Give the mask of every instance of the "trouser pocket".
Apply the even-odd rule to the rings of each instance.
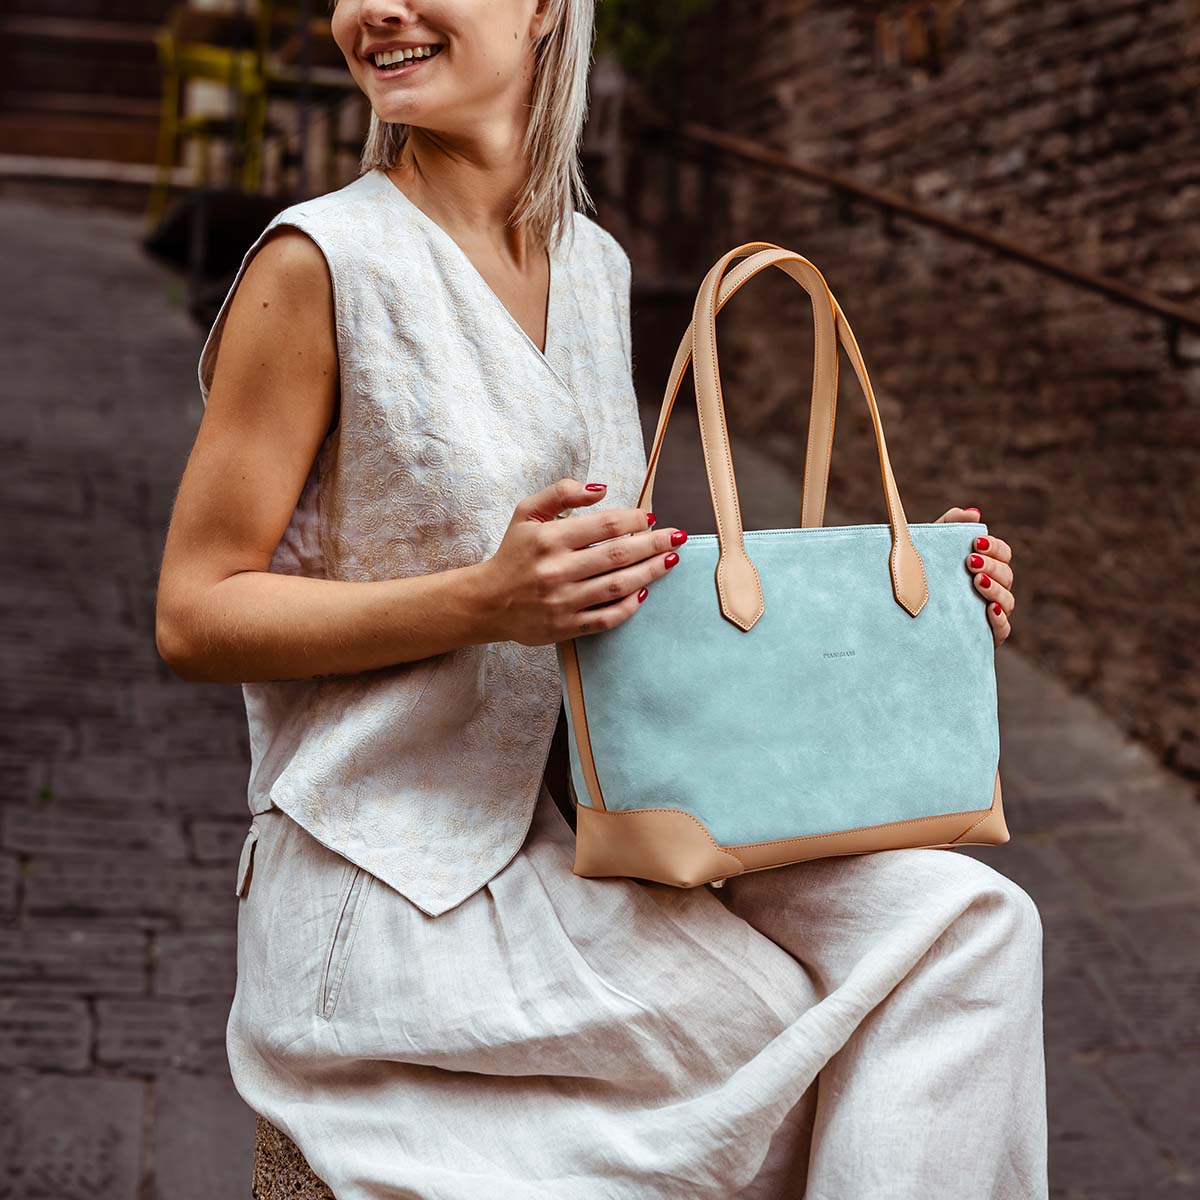
[[[374,881],[372,874],[356,864],[348,863],[346,877],[341,890],[318,989],[317,1014],[328,1020],[332,1017],[360,922],[366,898]]]
[[[258,839],[259,833],[257,825],[252,822],[244,841],[238,863],[236,883],[236,896],[243,898],[248,894],[253,868],[254,849]]]

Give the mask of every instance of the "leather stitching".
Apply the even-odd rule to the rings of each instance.
[[[966,810],[966,811],[934,815],[843,830],[797,837],[739,844],[735,847],[724,848],[730,852],[766,846],[793,844],[819,839],[859,835],[870,831],[897,828],[936,821],[942,821],[953,817],[974,815],[981,810]],[[984,814],[983,821],[992,812],[990,807]]]
[[[978,820],[974,822],[961,834],[952,841],[959,842],[977,827],[982,824],[992,816],[994,811],[994,802],[993,806]]]
[[[585,787],[592,801],[591,808],[599,813],[608,811],[604,801],[595,762],[588,724],[583,686],[583,673],[578,661],[578,653],[574,637],[563,642],[563,662],[568,682],[567,702],[571,707],[574,726],[574,741],[583,771]],[[591,784],[595,779],[595,795]]]
[[[813,273],[831,306],[836,342],[844,346],[854,366],[871,411],[876,430],[880,472],[894,542],[888,557],[894,597],[911,616],[918,616],[930,596],[923,560],[908,529],[891,470],[880,414],[866,367],[844,314],[819,270],[804,257],[771,243],[755,242],[743,244],[720,259],[707,276],[701,292],[706,304],[697,304],[694,314],[702,308],[711,309],[713,320],[709,356],[717,402],[717,419],[728,448],[728,428],[720,382],[715,330],[715,315],[746,281],[771,266],[794,261]],[[698,321],[692,320],[691,352],[673,371],[655,439],[642,499],[649,502],[665,432],[689,358],[695,372],[701,338]],[[921,571],[923,598],[914,608],[904,598],[898,571],[902,537]],[[812,491],[827,490],[836,420],[838,357],[835,344],[832,385],[823,487]],[[738,551],[751,570],[761,599],[758,609],[748,624],[731,617],[740,628],[750,629],[766,609],[761,580],[755,564],[745,552],[744,539],[739,537]],[[752,266],[745,262],[725,274],[729,261],[737,256],[771,249],[780,253]],[[725,452],[724,461],[733,499],[733,507],[739,534],[742,529],[740,503],[729,452]],[[814,315],[815,352],[813,406],[815,412],[822,350],[820,323]],[[717,569],[716,581],[723,613],[728,605],[724,555]],[[722,544],[726,539],[715,487],[710,479],[710,493]],[[812,430],[806,459],[804,501],[811,494]],[[711,461],[704,420],[699,421],[706,462]],[[811,287],[789,270],[788,274],[807,290],[816,310],[817,299]],[[720,296],[721,283],[728,284],[724,297]],[[808,518],[802,507],[801,523]],[[817,506],[823,517],[824,503]]]
[[[749,630],[765,612],[765,599],[759,574],[755,565],[745,551],[739,499],[733,471],[729,436],[719,375],[715,325],[716,311],[716,296],[727,265],[732,258],[760,249],[782,249],[769,243],[748,243],[726,254],[710,274],[701,294],[705,297],[704,312],[711,312],[712,321],[705,320],[705,334],[711,329],[711,339],[705,338],[705,348],[708,352],[712,370],[717,414],[722,434],[722,451],[732,497],[737,534],[736,552],[749,567],[754,578],[759,597],[759,604],[753,616],[745,623],[735,617],[730,618],[740,629]],[[710,490],[722,548],[726,545],[720,507],[715,487],[710,479]],[[729,616],[723,573],[724,557],[718,565],[716,580],[722,611]],[[692,331],[692,361],[694,370],[698,360],[699,322],[694,319]],[[712,462],[709,453],[704,420],[700,418],[699,423],[706,462]],[[763,269],[774,263],[763,264]]]
[[[607,810],[608,815],[631,817],[648,814],[661,813],[683,816],[693,823],[701,830],[712,846],[717,852],[724,856],[733,858],[739,866],[744,868],[744,863],[733,851],[720,845],[702,822],[692,814],[680,808],[643,808],[632,810]]]
[[[597,811],[608,811],[604,801],[591,741],[586,709],[586,703],[583,685],[583,673],[578,663],[577,652],[572,638],[572,648],[575,655],[576,679],[576,689],[580,711],[579,715],[582,727],[587,737],[587,760],[591,768],[591,778],[595,780],[596,796],[592,798],[598,805]],[[591,781],[585,771],[585,784],[590,785]]]
[[[825,508],[827,501],[828,480],[830,476],[832,451],[836,422],[836,408],[839,382],[838,335],[835,312],[834,317],[834,329],[835,342],[833,353],[833,376],[831,384],[830,408],[825,446],[826,451],[824,473],[821,483],[821,493],[819,507],[816,519],[818,525],[823,525]],[[806,500],[809,488],[807,465],[804,486]],[[817,326],[814,300],[814,332]],[[812,418],[812,406],[810,406],[810,425]],[[815,387],[813,405],[815,406]],[[802,524],[804,519],[802,511]]]
[[[648,473],[638,505],[652,506],[653,488],[661,444],[665,437],[665,430],[687,367],[694,359],[694,353],[687,353],[677,369],[673,366],[664,397],[664,403],[651,452],[648,459]],[[748,260],[732,270],[721,280],[730,286],[724,295],[718,295],[716,311],[720,311],[747,279],[754,276],[760,270],[779,261],[775,260],[760,267],[753,266],[753,260]],[[764,248],[781,249],[769,243],[752,243]]]
[[[722,449],[734,499],[734,514],[740,535],[741,523],[736,501],[737,491],[733,477],[720,383],[715,335],[715,310],[711,322],[705,321],[705,333],[712,326],[711,349],[706,338],[705,347],[709,352],[717,404],[717,414],[723,434]],[[745,553],[740,537],[738,551],[751,568],[758,585],[760,604],[753,618],[746,624],[734,617],[734,623],[744,629],[749,629],[765,609],[760,580],[756,569]],[[723,612],[728,613],[728,602],[725,591],[723,574],[724,560],[718,566],[716,582]],[[710,480],[710,489],[722,547],[725,543],[720,504],[717,499],[716,490]],[[721,279],[718,272],[712,285],[705,288],[706,298],[705,311],[709,311],[715,301],[715,292]],[[700,334],[699,323],[693,321],[693,370],[698,359],[697,341]],[[699,425],[707,463],[711,461],[702,413]],[[724,261],[733,256],[737,252],[731,252]]]
[[[964,832],[953,839],[952,844],[960,842],[970,834],[973,830],[993,816],[996,809],[996,793],[997,789],[994,787],[993,799],[990,807],[980,818],[968,826]],[[998,782],[998,771],[997,773],[997,784]]]
[[[898,509],[903,517],[903,510],[895,484],[877,403],[862,354],[844,313],[835,298],[829,295],[834,306],[839,338],[854,366],[870,409],[876,431],[880,473],[894,536],[892,549],[889,555],[889,567],[895,597],[906,611],[915,617],[922,610],[929,597],[928,583],[922,559],[908,530],[906,517],[902,522],[905,540],[911,549],[921,571],[924,595],[920,604],[914,609],[903,599],[897,568],[898,554],[900,549],[896,515]]]
[[[689,353],[682,361],[678,369],[673,366],[664,398],[664,405],[660,416],[648,465],[648,473],[642,494],[639,498],[639,506],[647,505],[652,507],[652,494],[658,459],[661,444],[665,437],[665,430],[688,364],[693,361],[694,355]],[[717,299],[721,307],[731,298],[737,287],[732,287],[726,295]]]

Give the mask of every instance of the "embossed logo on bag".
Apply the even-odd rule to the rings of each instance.
[[[856,651],[852,649],[847,650],[831,651],[823,651],[823,657],[828,658],[839,658],[855,656]]]

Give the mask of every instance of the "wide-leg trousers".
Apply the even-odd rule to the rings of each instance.
[[[318,841],[278,808],[253,818],[238,925],[238,981],[226,1034],[232,1080],[246,1102],[290,1135],[339,1200],[997,1200],[1043,1200],[1048,1195],[1040,917],[1030,895],[993,868],[957,850],[913,849],[831,858],[733,877],[721,890],[583,878],[573,874],[573,833],[544,785],[525,845],[504,869],[462,904],[436,918]]]

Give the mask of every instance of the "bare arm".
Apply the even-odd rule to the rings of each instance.
[[[520,501],[496,554],[475,565],[408,578],[362,583],[271,573],[270,562],[333,418],[338,378],[332,285],[323,255],[304,233],[285,227],[266,240],[248,267],[230,305],[206,410],[181,481],[166,540],[158,588],[155,634],[160,655],[182,679],[207,682],[248,682],[350,674],[420,659],[474,644],[512,639],[527,645],[546,644],[610,628],[632,617],[653,583],[673,565],[686,534],[672,526],[648,529],[645,509],[611,508],[557,522],[556,513],[597,503],[605,489],[565,477]]]
[[[286,226],[266,241],[249,265],[230,305],[207,406],[177,494],[164,550],[157,595],[156,638],[160,655],[182,678],[213,683],[309,678],[352,673],[416,659],[504,636],[490,627],[490,589],[477,565],[410,578],[373,582],[349,582],[271,573],[268,566],[334,415],[338,381],[332,286],[323,255],[307,236]]]

